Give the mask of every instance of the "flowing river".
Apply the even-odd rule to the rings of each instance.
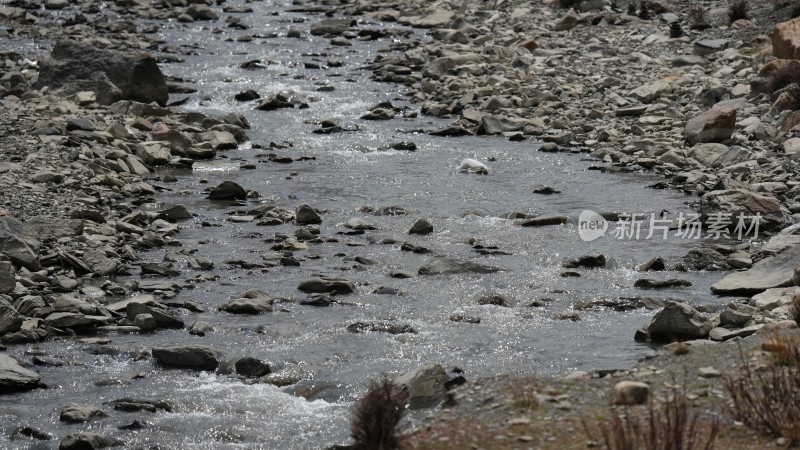
[[[197,301],[206,312],[185,312],[185,322],[208,321],[216,330],[205,337],[190,336],[185,330],[161,330],[151,335],[113,335],[105,347],[62,339],[18,350],[34,356],[39,350],[70,362],[67,366],[39,369],[50,388],[4,397],[0,417],[7,426],[31,425],[60,436],[76,427],[58,422],[58,408],[68,402],[96,404],[123,397],[161,398],[175,403],[173,412],[130,414],[146,424],[140,431],[120,431],[120,420],[95,421],[85,427],[124,438],[131,448],[320,448],[348,440],[348,408],[365,390],[366,383],[383,373],[394,375],[432,363],[461,368],[468,379],[510,372],[551,376],[572,371],[627,367],[653,350],[632,337],[654,312],[644,309],[621,312],[605,309],[578,310],[579,321],[556,319],[582,302],[630,297],[683,298],[702,304],[722,304],[708,292],[719,273],[658,272],[647,277],[688,279],[694,286],[678,290],[644,291],[632,286],[643,274],[634,267],[656,256],[675,262],[702,242],[673,236],[634,240],[605,237],[589,242],[581,240],[576,223],[527,229],[504,217],[514,211],[577,217],[582,210],[647,214],[690,212],[689,198],[680,192],[646,189],[659,178],[644,174],[605,174],[587,169],[596,163],[580,153],[542,153],[534,141],[512,142],[499,137],[434,137],[420,131],[443,127],[448,121],[423,117],[369,122],[358,118],[382,100],[419,110],[405,99],[403,87],[370,81],[367,66],[392,40],[356,41],[353,47],[330,47],[328,38],[309,35],[308,27],[323,16],[289,12],[290,2],[254,2],[255,12],[241,19],[252,28],[213,33],[209,23],[169,24],[160,32],[181,50],[185,62],[163,65],[164,72],[191,80],[199,90],[183,108],[215,115],[236,112],[248,117],[252,144],[221,153],[215,161],[196,165],[193,170],[167,170],[157,176],[175,175],[176,183],[154,182],[170,189],[144,208],[183,204],[196,216],[180,223],[181,250],[193,250],[215,261],[214,281],[186,283],[196,273],[182,265],[182,275],[166,280],[184,287],[176,299]],[[222,375],[159,369],[140,354],[157,345],[206,344],[233,356],[250,356],[271,362],[277,371],[302,380],[288,387],[248,383]],[[322,211],[321,242],[295,254],[300,266],[262,267],[272,255],[275,234],[295,235],[296,225],[265,226],[227,220],[261,203],[292,209],[304,202]],[[250,289],[260,289],[273,296],[303,301],[297,286],[304,278],[320,274],[343,277],[357,283],[356,293],[339,299],[348,303],[316,308],[293,302],[278,303],[273,312],[252,317],[218,312],[217,305]],[[390,279],[389,272],[405,270],[413,273],[433,256],[400,251],[402,241],[425,247],[437,255],[452,256],[506,269],[497,273]],[[250,88],[265,95],[288,89],[307,99],[308,109],[254,110],[255,102],[236,102],[233,95]],[[262,196],[239,205],[208,201],[202,191],[229,179]],[[356,321],[392,321],[413,326],[418,334],[348,333],[347,326]],[[607,269],[577,269],[581,277],[562,277],[564,258],[603,253],[608,261]],[[312,134],[321,119],[338,118],[344,127],[357,126],[359,130],[328,135]],[[463,158],[475,158],[490,167],[486,177],[455,172]],[[350,218],[364,219],[377,229],[354,235],[342,225]],[[420,237],[406,233],[418,217],[433,223],[434,233]],[[410,212],[406,215],[374,215],[363,211],[362,206],[378,208],[397,205]],[[474,237],[498,248],[500,254],[480,256],[468,242]],[[509,298],[509,307],[477,304],[479,297],[499,293]],[[324,67],[329,58],[343,62],[341,67],[311,70],[304,62],[320,61]],[[287,165],[268,161],[268,153],[305,159]],[[389,150],[390,143],[414,141],[417,151]],[[452,314],[481,317],[479,324],[451,322]],[[143,255],[147,261],[162,262],[168,247]],[[241,70],[241,62],[263,60],[264,69]],[[562,191],[554,195],[532,194],[538,184]],[[373,294],[380,285],[395,289],[400,295]],[[285,37],[290,27],[301,31],[300,39]],[[270,143],[291,142],[290,148],[270,148]],[[375,263],[362,265],[357,256]]]

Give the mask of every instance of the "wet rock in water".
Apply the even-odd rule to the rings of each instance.
[[[192,213],[183,205],[174,205],[176,206],[167,207],[162,209],[157,212],[156,218],[166,220],[170,222],[174,222],[180,220],[189,219],[193,217]]]
[[[94,419],[108,417],[108,415],[101,409],[90,405],[72,404],[64,405],[59,414],[59,420],[64,422],[75,423],[87,422]]]
[[[614,391],[615,404],[620,405],[638,405],[646,403],[648,401],[650,394],[650,388],[648,384],[642,382],[626,381],[622,381],[615,384]]]
[[[9,333],[14,333],[19,331],[25,319],[5,298],[0,297],[0,337]]]
[[[425,247],[419,246],[409,243],[403,243],[400,248],[401,251],[408,251],[414,253],[420,254],[424,254],[431,253],[431,250]]]
[[[507,297],[501,294],[491,294],[493,295],[482,296],[478,301],[478,305],[492,305],[506,307],[510,307],[511,303]]]
[[[67,435],[60,443],[59,450],[97,450],[105,448],[121,446],[125,444],[123,440],[101,434],[92,432],[82,432]]]
[[[461,323],[461,322],[466,323],[477,324],[481,322],[481,318],[476,316],[468,316],[461,314],[454,314],[449,317],[450,321]]]
[[[374,230],[376,229],[375,225],[364,220],[359,218],[350,218],[344,225],[345,227],[356,231],[361,231]]]
[[[426,219],[420,218],[413,225],[409,231],[409,234],[414,234],[425,235],[433,233],[433,226]]]
[[[720,142],[731,138],[735,127],[736,119],[736,107],[717,107],[704,112],[690,119],[687,123],[684,130],[684,139],[691,145],[707,142]]]
[[[123,398],[121,399],[116,399],[106,403],[105,404],[111,405],[116,411],[133,412],[145,411],[154,413],[160,411],[173,412],[173,406],[170,402],[162,400],[127,398]]]
[[[258,110],[267,111],[271,111],[283,108],[294,108],[294,104],[286,99],[280,96],[269,96],[260,102],[260,104],[255,108]]]
[[[689,287],[693,285],[689,280],[675,279],[660,280],[641,278],[634,283],[634,287],[642,289],[668,289],[672,288]]]
[[[245,200],[247,197],[247,191],[240,185],[232,181],[224,181],[219,185],[212,189],[207,197],[210,200]]]
[[[182,368],[198,370],[214,370],[220,365],[222,353],[207,346],[195,345],[189,345],[187,346],[157,347],[152,349],[153,356],[157,362],[166,367],[173,368]]]
[[[473,273],[486,274],[498,272],[503,270],[497,267],[488,266],[477,263],[457,259],[449,257],[435,257],[422,266],[418,271],[419,275],[439,275],[458,274]]]
[[[245,90],[247,91],[240,92],[235,95],[234,98],[236,101],[245,102],[262,98],[256,91],[252,90]]]
[[[533,190],[533,193],[537,194],[546,195],[558,194],[562,192],[558,190],[549,186],[544,185],[540,185]]]
[[[418,332],[410,325],[406,324],[371,322],[357,322],[348,326],[347,330],[352,333],[378,332],[382,332],[390,334],[401,334],[410,333],[414,334]]]
[[[586,255],[575,258],[567,259],[562,263],[562,267],[567,268],[597,268],[606,266],[606,260],[605,255],[599,254],[597,255]]]
[[[26,426],[15,429],[11,434],[11,439],[17,439],[17,436],[23,436],[39,440],[49,440],[54,439],[52,435],[48,433],[32,427]],[[33,448],[38,448],[34,446]]]
[[[199,321],[194,323],[190,326],[188,330],[189,334],[199,336],[205,336],[211,333],[215,330],[212,325],[206,322]]]
[[[156,306],[150,306],[140,303],[130,303],[127,307],[126,312],[128,321],[133,321],[138,315],[150,315],[157,328],[169,328],[180,329],[184,327],[184,322],[174,314],[166,309]]]
[[[224,364],[220,369],[220,373],[227,374],[236,374],[248,378],[257,378],[271,373],[272,371],[269,364],[263,361],[250,357],[239,357],[241,358],[236,358]]]
[[[647,340],[657,342],[667,342],[705,338],[713,327],[709,319],[692,307],[683,303],[669,301],[666,306],[653,317],[636,335],[636,340]]]
[[[460,173],[479,174],[483,175],[487,175],[489,171],[487,166],[480,162],[474,159],[469,158],[462,160],[462,161],[457,171]]]
[[[410,409],[417,409],[432,408],[441,403],[444,398],[446,390],[445,384],[450,379],[443,367],[437,363],[427,366],[412,370],[397,377],[392,381],[396,388],[407,396],[406,401]]]
[[[713,271],[720,271],[729,269],[726,256],[714,249],[709,247],[691,249],[683,259],[683,265],[686,269],[698,271],[700,270]]]
[[[352,19],[324,19],[312,25],[310,31],[312,35],[340,35],[351,29],[349,28],[356,25],[356,21]]]
[[[535,217],[526,220],[518,224],[523,227],[533,227],[548,226],[565,224],[569,222],[569,218],[567,216],[559,215],[543,215]]]
[[[746,231],[751,225],[751,217],[760,215],[759,232],[783,228],[787,220],[787,215],[780,203],[775,197],[756,193],[743,189],[730,189],[728,190],[715,190],[704,195],[700,200],[698,210],[702,222],[707,225],[716,218],[725,218],[725,223],[721,225],[728,230],[734,230],[739,224],[739,216],[745,217],[744,224]],[[736,235],[732,231],[730,235]]]
[[[166,105],[169,95],[168,85],[154,58],[148,54],[140,52],[122,52],[98,48],[86,43],[69,40],[57,42],[49,57],[39,61],[39,78],[35,85],[37,89],[47,86],[51,89],[66,95],[73,94],[83,91],[95,91],[97,104],[109,105],[119,100],[131,100],[147,104],[155,102],[162,106]]]
[[[800,261],[800,245],[796,245],[775,256],[764,259],[756,263],[749,269],[745,271],[731,273],[718,282],[711,286],[711,291],[719,295],[754,295],[769,289],[774,288],[794,286],[793,280],[797,261]]]
[[[402,142],[397,142],[390,145],[390,149],[391,148],[395,150],[410,151],[415,151],[417,150],[417,146],[414,142],[408,141],[400,141]]]
[[[320,293],[343,294],[352,294],[355,290],[355,285],[350,281],[346,279],[333,277],[314,277],[302,281],[298,286],[298,290],[307,293]]]
[[[660,257],[655,257],[643,264],[638,267],[638,270],[642,272],[653,271],[661,271],[666,270],[666,266],[664,260]]]
[[[396,114],[395,109],[387,108],[376,108],[359,117],[363,120],[389,120],[394,118]]]
[[[295,212],[295,220],[297,224],[302,225],[315,224],[319,224],[323,222],[319,214],[310,206],[306,204],[301,204],[303,205],[298,206]]]
[[[325,307],[333,305],[338,302],[334,298],[329,295],[325,294],[310,294],[307,299],[300,301],[300,304],[306,306],[321,307]]]
[[[0,394],[12,392],[21,391],[44,387],[42,383],[41,378],[37,373],[24,368],[13,358],[4,354],[0,353]]]
[[[261,290],[253,289],[244,293],[241,298],[233,299],[220,306],[220,310],[235,314],[259,314],[272,311],[272,305],[275,299]]]

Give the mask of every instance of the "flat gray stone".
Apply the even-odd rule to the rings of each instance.
[[[763,292],[768,289],[794,286],[792,279],[795,268],[800,260],[800,245],[797,245],[774,257],[762,260],[753,265],[749,270],[730,274],[710,287],[713,293],[720,295],[753,295]]]

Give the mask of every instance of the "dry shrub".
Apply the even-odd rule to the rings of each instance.
[[[397,434],[397,426],[405,412],[406,394],[396,389],[392,381],[386,377],[378,381],[371,381],[367,393],[354,405],[351,422],[351,435],[355,442],[350,448],[354,450],[396,450],[401,448]]]
[[[733,23],[737,20],[744,19],[749,19],[748,14],[748,4],[746,0],[738,0],[729,6],[728,13],[729,23]]]
[[[658,405],[651,398],[648,402],[646,414],[642,417],[630,408],[625,408],[622,415],[615,414],[610,418],[599,422],[595,425],[599,430],[601,443],[609,450],[683,450],[712,449],[720,428],[718,417],[711,418],[707,437],[703,437],[704,426],[698,414],[691,413],[685,390],[672,391],[670,397]],[[590,440],[596,441],[595,435],[584,418],[583,423],[585,432]]]
[[[567,9],[571,8],[580,4],[583,0],[559,0],[559,6],[563,8]]]
[[[792,297],[791,301],[788,308],[792,319],[800,325],[800,293],[795,293]],[[800,75],[797,76],[800,77]]]
[[[791,85],[800,83],[800,71],[797,70],[796,64],[788,64],[776,69],[767,75],[767,83],[766,87],[769,93],[774,93]]]
[[[730,412],[733,417],[751,428],[771,435],[784,437],[792,447],[800,443],[800,364],[800,348],[796,340],[777,335],[763,344],[762,348],[772,352],[771,364],[760,370],[755,370],[741,353],[742,368],[739,374],[727,377],[724,381],[725,388],[731,399]]]
[[[696,30],[701,30],[706,29],[711,27],[707,15],[706,10],[703,6],[699,5],[692,5],[689,10],[688,17],[688,21],[691,29]]]

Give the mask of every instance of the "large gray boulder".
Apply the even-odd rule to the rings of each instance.
[[[637,340],[646,340],[658,342],[672,342],[678,340],[696,339],[705,338],[713,327],[709,319],[687,304],[671,301],[649,321],[637,336]]]
[[[188,345],[186,346],[158,347],[152,349],[152,353],[157,362],[164,366],[174,368],[182,368],[198,370],[214,370],[220,365],[222,356],[220,352],[207,346],[197,345]]]
[[[10,217],[4,217],[0,219],[0,253],[5,254],[15,265],[24,267],[33,271],[37,271],[41,269],[41,264],[39,260],[39,251],[40,243],[36,238],[34,232],[22,222],[17,219]]]
[[[710,218],[715,215],[724,214],[729,215],[729,229],[733,230],[737,224],[739,216],[749,217],[760,214],[759,231],[765,231],[782,228],[788,215],[781,207],[780,202],[772,196],[759,194],[742,189],[713,190],[702,197],[698,208],[703,223],[708,223]],[[749,226],[750,220],[746,218],[745,222]]]
[[[460,260],[448,257],[435,257],[422,266],[418,271],[419,275],[436,275],[457,274],[472,273],[487,274],[501,271],[499,267],[488,266],[469,261]]]
[[[4,354],[0,354],[0,394],[43,387],[40,376],[34,372],[24,368],[13,358]]]
[[[393,382],[397,389],[404,392],[407,396],[407,402],[410,409],[418,409],[435,407],[443,400],[446,392],[445,384],[449,379],[448,375],[441,365],[437,364],[434,364],[412,370],[395,378]]]
[[[86,43],[69,40],[57,42],[50,56],[40,61],[39,79],[35,86],[38,89],[46,86],[67,95],[83,91],[94,91],[98,103],[107,105],[120,100],[131,100],[144,103],[156,102],[160,105],[166,105],[169,94],[167,83],[154,58],[147,53],[118,51],[98,48]]]
[[[713,293],[721,295],[753,295],[766,291],[767,289],[794,286],[793,277],[795,268],[800,264],[800,245],[796,245],[775,256],[759,261],[746,271],[731,273],[710,287]]]

